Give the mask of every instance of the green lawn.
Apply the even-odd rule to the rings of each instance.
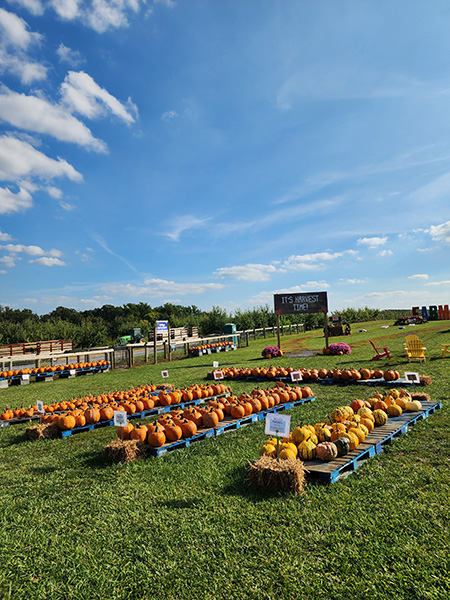
[[[245,484],[246,464],[257,457],[264,435],[264,421],[156,458],[143,459],[127,465],[107,464],[102,457],[103,447],[115,438],[114,428],[100,429],[63,439],[26,442],[22,425],[0,429],[0,535],[0,598],[23,599],[202,599],[286,599],[317,598],[340,599],[350,595],[359,599],[441,599],[450,596],[450,474],[448,384],[450,358],[440,359],[441,343],[450,342],[450,322],[443,321],[400,331],[394,326],[382,330],[380,321],[352,326],[352,336],[329,339],[350,343],[352,355],[339,357],[281,358],[266,362],[259,358],[263,346],[276,344],[274,338],[252,342],[248,348],[165,364],[139,366],[129,370],[0,390],[0,409],[31,404],[41,399],[47,402],[131,387],[145,382],[161,383],[161,369],[169,369],[169,381],[177,386],[204,382],[214,359],[225,365],[247,366],[274,363],[299,367],[372,366],[379,364],[432,376],[433,384],[422,390],[444,406],[341,482],[329,486],[310,483],[302,496],[250,490]],[[316,401],[291,410],[292,426],[320,421],[336,406],[373,393],[372,387],[314,385]],[[321,349],[325,343],[319,331],[281,338],[283,350],[292,354]],[[404,334],[418,333],[427,347],[427,363],[407,363],[403,348]],[[393,360],[369,361],[374,353],[367,339],[390,346]],[[233,382],[233,392],[251,391],[255,384]]]

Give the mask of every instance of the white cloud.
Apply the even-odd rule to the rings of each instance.
[[[416,274],[409,276],[408,279],[417,280],[427,280],[429,279],[429,275],[427,274]]]
[[[376,248],[385,244],[386,243],[388,238],[385,236],[383,237],[368,237],[360,238],[357,240],[357,244],[360,245],[365,245],[369,247],[370,248]]]
[[[42,40],[42,36],[37,33],[29,31],[27,23],[15,14],[0,8],[0,73],[6,71],[18,77],[25,84],[29,84],[35,81],[45,79],[47,75],[47,69],[44,65],[37,63],[30,59],[27,55],[28,50]]]
[[[66,266],[65,262],[57,258],[47,257],[42,257],[40,258],[27,261],[32,264],[37,264],[50,267],[57,266]]]
[[[42,38],[41,34],[30,32],[28,29],[28,24],[21,18],[15,14],[0,8],[0,34],[1,44],[4,46],[17,48],[21,50],[26,50],[33,44],[40,42]]]
[[[137,112],[137,108],[129,99],[126,105],[123,104],[103,88],[98,85],[91,76],[82,71],[80,72],[69,71],[61,87],[62,102],[71,112],[74,111],[90,119],[97,118],[107,113],[110,113],[128,124],[134,123]]]
[[[362,279],[344,279],[342,278],[338,281],[343,284],[355,285],[359,284],[363,284],[367,283],[368,278]]]
[[[384,256],[388,256],[393,255],[393,252],[390,250],[386,250],[386,249],[379,252],[378,255],[384,257]]]
[[[350,250],[332,253],[326,252],[310,253],[302,255],[293,255],[283,262],[281,266],[281,270],[317,270],[322,268],[325,266],[319,261],[332,261],[347,255],[354,256],[358,254],[356,251]]]
[[[86,61],[78,50],[73,50],[65,45],[61,42],[56,52],[58,56],[61,63],[68,63],[70,66],[75,67]]]
[[[450,242],[450,221],[446,222],[436,226],[431,226],[427,231],[431,236],[433,240],[438,241]]]
[[[309,281],[304,284],[286,288],[270,291],[264,291],[250,298],[249,301],[252,304],[266,304],[273,305],[273,298],[275,294],[292,294],[316,291],[323,291],[331,287],[324,281]]]
[[[171,281],[156,278],[147,280],[142,284],[111,284],[103,286],[100,289],[108,295],[117,296],[123,296],[127,298],[139,298],[143,297],[156,298],[164,297],[173,299],[179,296],[191,294],[202,294],[206,292],[223,289],[224,285],[215,283],[178,283]]]
[[[445,286],[450,285],[450,280],[442,280],[444,281],[429,282],[424,285],[431,286]]]
[[[33,203],[32,198],[28,191],[22,188],[21,187],[17,193],[12,192],[9,188],[0,187],[0,214],[9,214],[26,210],[30,208]],[[0,172],[1,170],[1,143],[0,145]]]
[[[255,264],[247,264],[240,266],[226,267],[218,268],[214,274],[220,277],[227,277],[239,280],[256,281],[266,281],[270,279],[270,275],[276,272],[277,268],[273,265]]]
[[[165,236],[174,241],[178,242],[182,233],[186,231],[191,229],[200,227],[204,224],[210,220],[210,217],[202,218],[200,219],[191,215],[182,215],[174,218],[171,222],[170,226],[170,230],[161,233]]]
[[[16,261],[22,259],[19,257],[7,255],[4,256],[0,258],[0,262],[4,267],[9,268],[14,268],[16,265]]]
[[[36,16],[41,16],[44,12],[44,7],[41,0],[8,0],[9,3],[13,5],[17,5],[26,9],[32,14]]]
[[[26,142],[20,140],[9,136],[0,136],[0,181],[11,181],[20,182],[21,178],[26,178],[50,179],[58,177],[66,177],[73,181],[79,182],[83,179],[81,174],[74,169],[71,165],[61,158],[55,160],[48,157]],[[16,203],[20,204],[22,208],[31,206],[31,198],[29,194],[25,189],[21,189],[16,199]],[[25,183],[19,187],[25,188]]]
[[[54,186],[47,186],[46,190],[51,197],[55,199],[59,199],[62,198],[63,193],[61,189]]]
[[[9,241],[13,239],[11,235],[7,233],[3,232],[0,229],[0,242]]]
[[[23,130],[49,135],[61,141],[74,143],[99,152],[106,152],[107,148],[104,142],[94,137],[88,127],[72,115],[65,109],[42,98],[32,95],[20,94],[4,88],[0,94],[0,120]]]
[[[40,247],[35,245],[31,245],[27,246],[22,244],[2,244],[0,248],[5,250],[10,253],[15,254],[21,253],[32,256],[42,256],[47,255],[51,257],[58,257],[62,255],[62,252],[56,249],[53,249],[49,251],[45,251]]]
[[[177,112],[173,110],[172,110],[164,112],[161,116],[161,120],[166,121],[170,121],[174,119],[179,116]]]

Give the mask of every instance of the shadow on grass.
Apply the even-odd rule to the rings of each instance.
[[[178,499],[168,500],[160,503],[160,506],[163,506],[177,510],[180,509],[197,509],[203,506],[203,501],[199,498],[192,498],[190,499],[187,498],[183,499]]]
[[[13,435],[8,439],[2,440],[0,447],[8,447],[16,445],[21,443],[30,441],[25,438],[25,434],[22,430],[22,432]]]

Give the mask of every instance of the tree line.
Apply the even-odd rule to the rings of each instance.
[[[61,306],[46,314],[40,316],[29,309],[16,309],[0,305],[0,345],[5,344],[32,342],[41,340],[74,339],[76,349],[114,344],[121,335],[125,335],[132,328],[140,327],[145,338],[154,327],[156,320],[168,320],[171,327],[197,326],[201,336],[205,336],[222,333],[225,323],[235,323],[238,330],[276,326],[276,316],[269,305],[260,306],[244,310],[239,309],[230,313],[217,305],[208,311],[202,310],[194,305],[185,306],[168,303],[157,307],[151,307],[148,303],[139,302],[115,306],[106,304],[101,307],[82,311]],[[348,308],[340,312],[344,322],[351,323],[387,319],[394,319],[410,313],[404,310],[380,310],[366,307],[358,309]],[[283,325],[299,323],[303,323],[306,330],[324,328],[324,314],[306,314],[304,315],[285,315],[280,318]]]

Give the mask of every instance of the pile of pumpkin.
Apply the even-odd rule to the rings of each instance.
[[[290,387],[283,384],[272,389],[254,389],[251,394],[244,393],[238,396],[231,395],[225,398],[210,399],[204,407],[190,407],[183,409],[173,410],[159,417],[156,421],[146,425],[139,425],[135,427],[129,421],[127,427],[117,427],[117,438],[125,440],[131,439],[145,442],[153,447],[159,447],[168,442],[178,441],[179,439],[192,437],[197,434],[199,428],[211,428],[215,427],[228,416],[235,420],[240,420],[252,414],[267,410],[277,405],[313,396],[310,388]]]
[[[358,369],[351,368],[345,369],[337,369],[329,370],[324,368],[318,369],[309,369],[303,368],[298,370],[302,373],[302,380],[315,381],[322,379],[329,379],[347,381],[354,381],[383,378],[386,381],[393,381],[399,379],[400,375],[398,371],[366,368]],[[238,379],[251,377],[272,379],[282,377],[289,377],[292,372],[297,371],[293,367],[271,366],[269,367],[239,368],[229,367],[220,369],[225,379]],[[208,373],[208,378],[214,378],[215,371]]]
[[[397,417],[401,415],[403,410],[415,412],[422,408],[420,401],[412,399],[409,393],[405,390],[392,389],[384,395],[377,393],[367,400],[356,399],[348,406],[341,406],[334,409],[330,418],[323,422],[315,424],[296,427],[291,433],[288,439],[283,439],[283,443],[279,447],[279,458],[284,459],[299,459],[304,461],[316,458],[322,461],[328,462],[357,448],[365,439],[374,428],[385,425],[390,417]],[[260,450],[260,455],[276,456],[277,440],[272,438],[265,441]]]
[[[10,378],[14,376],[45,374],[49,374],[61,372],[63,371],[97,367],[110,366],[110,361],[106,360],[102,360],[98,361],[77,363],[54,366],[41,367],[37,368],[4,371],[0,372],[0,378]]]
[[[66,430],[113,419],[114,410],[124,411],[130,415],[152,409],[156,406],[168,406],[224,394],[226,390],[225,386],[219,382],[213,385],[199,385],[195,384],[187,388],[179,389],[162,389],[156,396],[157,386],[153,384],[148,384],[130,389],[126,391],[118,391],[75,399],[44,405],[44,414],[41,419],[42,423],[56,423],[61,430]],[[0,419],[5,420],[25,418],[32,418],[37,412],[37,405],[26,408],[20,408],[13,410],[8,408],[0,414]],[[62,417],[70,417],[63,420]]]
[[[198,352],[209,349],[217,349],[234,346],[234,343],[231,341],[225,341],[227,342],[213,343],[205,344],[191,347],[190,350],[192,352]]]

